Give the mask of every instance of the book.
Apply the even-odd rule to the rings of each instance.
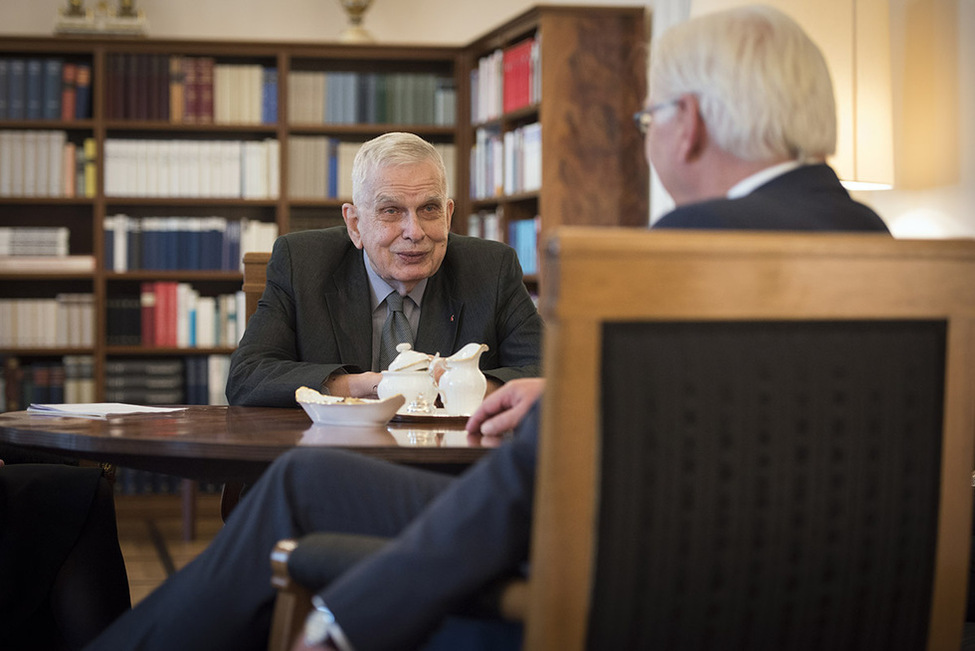
[[[277,69],[272,67],[264,67],[262,70],[262,84],[261,91],[262,95],[261,116],[261,122],[265,124],[275,124],[277,121],[277,114],[278,76]]]
[[[10,85],[9,76],[10,59],[6,57],[0,57],[0,120],[4,120],[8,119],[8,108],[9,86]]]
[[[90,65],[82,63],[76,65],[75,82],[75,119],[89,119],[92,117],[91,96],[91,69]]]
[[[179,55],[173,55],[169,57],[168,79],[169,85],[169,122],[178,124],[184,121],[185,98],[184,94],[185,74],[183,64],[183,57]]]
[[[141,327],[141,345],[147,347],[151,347],[156,345],[156,327],[155,323],[156,313],[156,298],[155,283],[147,281],[140,284],[140,301],[141,317],[140,321]]]
[[[196,65],[196,82],[198,94],[198,103],[197,122],[203,124],[208,124],[213,123],[214,119],[213,90],[213,73],[215,62],[212,57],[198,57]]]
[[[56,120],[61,118],[61,111],[63,76],[63,60],[59,58],[46,58],[44,62],[42,89],[41,118],[47,120]]]
[[[9,62],[8,79],[7,118],[11,120],[23,120],[26,116],[26,60],[21,58],[11,58]]]
[[[77,64],[66,62],[62,68],[61,99],[61,110],[60,119],[64,121],[69,121],[75,119],[77,109],[76,105],[77,93]]]
[[[29,58],[26,62],[26,78],[25,87],[26,91],[24,99],[25,103],[24,118],[28,120],[40,120],[42,116],[43,88],[44,82],[43,75],[44,63],[42,59],[38,58]]]
[[[183,118],[183,122],[194,124],[199,122],[200,102],[199,97],[200,97],[198,77],[197,57],[184,56],[181,60],[183,84],[184,105]]]
[[[528,38],[506,48],[503,52],[503,111],[507,113],[531,104],[531,95],[530,62],[534,45],[534,38]]]
[[[84,181],[84,196],[88,198],[94,198],[96,195],[96,184],[97,180],[96,173],[97,144],[95,138],[85,138],[82,150],[84,157],[83,177]]]
[[[32,403],[26,411],[35,415],[64,416],[99,419],[106,419],[112,416],[152,413],[161,414],[181,411],[186,408],[174,407],[168,408],[110,402],[102,403],[50,404]]]
[[[63,195],[66,197],[74,197],[78,196],[77,192],[75,168],[76,152],[77,146],[73,143],[69,141],[65,143],[62,153],[62,169]]]

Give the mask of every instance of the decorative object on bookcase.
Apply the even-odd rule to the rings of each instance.
[[[373,37],[362,25],[364,15],[372,3],[372,0],[338,0],[349,17],[349,25],[340,35],[340,41],[345,42],[369,43],[374,41]]]
[[[135,36],[147,36],[149,24],[143,10],[135,8],[134,0],[120,0],[118,9],[111,8],[106,0],[100,0],[94,10],[85,8],[83,0],[69,0],[67,6],[58,9],[54,32],[60,35],[83,34],[97,34]]]

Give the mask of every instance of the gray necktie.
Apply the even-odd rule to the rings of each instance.
[[[393,290],[385,299],[388,309],[388,314],[381,333],[379,361],[379,370],[386,370],[397,355],[396,347],[400,342],[413,343],[413,335],[407,318],[403,311],[403,297]]]

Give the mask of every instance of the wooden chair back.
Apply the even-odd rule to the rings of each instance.
[[[962,637],[972,513],[971,479],[975,422],[975,241],[904,241],[873,234],[790,234],[569,228],[561,230],[544,246],[545,395],[533,534],[525,649],[679,648],[820,649],[958,649]]]
[[[243,290],[245,294],[246,321],[250,318],[257,309],[258,302],[263,294],[266,283],[266,269],[270,256],[270,252],[246,252],[243,257],[244,270],[243,275]]]
[[[265,289],[267,264],[270,258],[270,252],[246,252],[243,256],[243,283],[242,288],[245,294],[245,324],[256,311],[259,301]],[[222,520],[226,521],[232,511],[240,501],[244,486],[242,482],[226,482],[222,488],[220,510]]]

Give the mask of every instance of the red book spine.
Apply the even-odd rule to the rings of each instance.
[[[166,345],[174,348],[178,346],[178,283],[174,281],[166,283],[167,301],[166,334],[167,332]]]
[[[503,66],[503,81],[502,85],[503,95],[503,111],[507,113],[513,110],[516,106],[515,95],[515,52],[514,48],[509,48],[504,51],[502,56]]]
[[[66,62],[63,66],[62,73],[61,120],[66,121],[75,120],[76,104],[76,85],[77,67],[75,64]]]
[[[198,122],[208,124],[213,122],[213,90],[214,68],[214,59],[210,57],[201,57],[198,64],[197,75],[199,108],[198,117]]]
[[[183,122],[190,123],[197,123],[199,112],[199,89],[197,81],[197,58],[187,56],[182,58],[184,105]]]
[[[171,328],[170,321],[173,317],[174,307],[170,305],[171,300],[170,285],[176,286],[170,281],[157,281],[155,284],[156,304],[155,327],[155,342],[157,346],[164,347],[172,346],[170,331],[175,332],[175,323]]]

